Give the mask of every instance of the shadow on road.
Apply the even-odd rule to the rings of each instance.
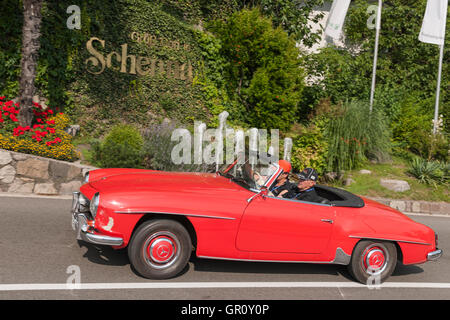
[[[195,271],[200,272],[235,273],[240,274],[244,273],[251,274],[276,274],[327,275],[340,276],[352,281],[354,280],[349,273],[346,266],[329,264],[291,263],[261,262],[230,261],[224,260],[204,259],[198,258],[193,254],[189,261]],[[109,246],[96,245],[78,241],[79,248],[84,247],[88,250],[83,256],[91,262],[102,265],[119,266],[130,265],[126,249],[115,250]],[[392,276],[400,276],[412,274],[416,274],[424,272],[422,268],[416,265],[405,265],[399,262]],[[189,271],[189,264],[188,264],[178,276],[181,276]],[[134,274],[139,275],[131,265],[130,267]]]
[[[348,279],[352,279],[345,266],[341,265],[321,264],[297,263],[256,262],[236,261],[231,261],[207,259],[200,259],[193,256],[190,261],[194,264],[194,271],[219,272],[240,273],[267,274],[305,274],[316,275],[320,274],[329,275],[342,276]]]
[[[414,274],[423,273],[424,271],[422,268],[416,265],[405,265],[399,261],[398,260],[397,266],[392,275],[393,276],[398,276]]]
[[[130,263],[128,257],[126,249],[116,250],[109,246],[98,245],[87,243],[83,241],[78,240],[78,244],[80,248],[83,247],[87,248],[87,252],[82,256],[86,258],[91,262],[102,265],[121,266],[126,265]]]

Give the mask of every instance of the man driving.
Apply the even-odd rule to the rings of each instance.
[[[297,175],[299,181],[295,188],[294,188],[281,195],[285,198],[289,198],[292,199],[297,200],[320,203],[324,201],[325,199],[319,196],[316,192],[314,187],[318,178],[318,174],[317,171],[311,168],[307,168]]]

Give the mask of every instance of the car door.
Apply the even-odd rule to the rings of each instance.
[[[335,213],[334,207],[330,205],[299,201],[261,195],[254,198],[247,207],[242,217],[236,240],[236,245],[237,249],[243,251],[289,253],[321,253],[326,249],[331,235]]]

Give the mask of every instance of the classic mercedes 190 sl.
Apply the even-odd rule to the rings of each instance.
[[[253,165],[236,161],[215,173],[187,173],[118,168],[92,170],[87,174],[79,192],[74,193],[72,208],[72,226],[80,240],[95,244],[111,246],[116,249],[127,248],[130,263],[141,276],[152,279],[166,279],[178,275],[186,266],[193,251],[198,258],[250,261],[335,264],[347,265],[350,273],[358,282],[366,283],[370,277],[377,276],[381,283],[391,275],[399,260],[405,265],[422,263],[439,259],[443,251],[437,248],[437,234],[430,228],[414,221],[400,212],[377,202],[357,196],[341,189],[316,184],[316,192],[325,200],[320,203],[305,202],[271,196],[269,189],[283,171],[279,164]]]

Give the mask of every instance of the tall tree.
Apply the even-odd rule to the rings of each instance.
[[[41,11],[43,0],[23,0],[24,18],[22,32],[22,46],[21,69],[21,73],[19,83],[19,101],[20,105],[19,122],[21,126],[30,126],[33,119],[32,106],[33,108],[33,96],[35,93],[35,82],[37,65],[39,48],[40,48],[40,29],[42,17]]]

